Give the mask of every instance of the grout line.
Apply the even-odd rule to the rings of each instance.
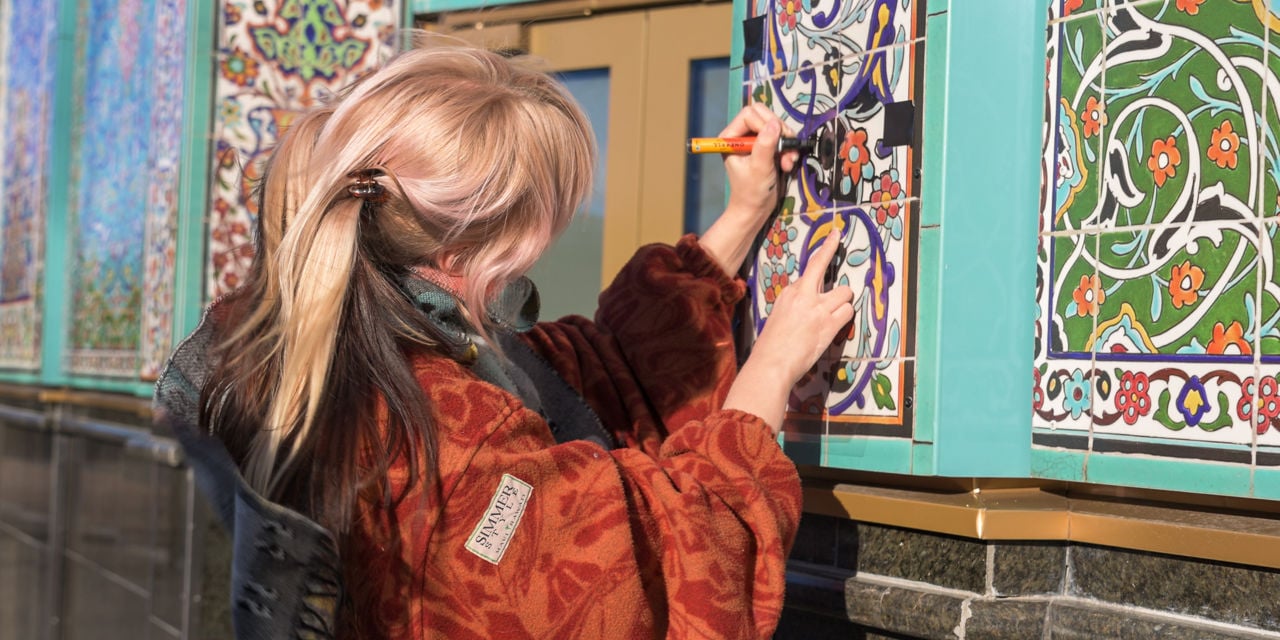
[[[1255,397],[1259,396],[1262,373],[1262,338],[1261,334],[1262,318],[1263,268],[1260,254],[1255,257],[1257,266],[1255,277],[1256,312],[1254,332],[1255,346],[1254,353],[1255,369],[1254,373],[1255,387]],[[1255,230],[1258,234],[1258,248],[1267,239],[1267,226],[1264,213],[1268,206],[1264,198],[1266,191],[1266,149],[1265,134],[1264,132],[1255,152],[1254,161],[1263,175],[1255,216],[1261,221]],[[1256,493],[1256,484],[1258,441],[1259,436],[1254,425],[1250,423],[1249,428],[1252,443],[1249,482],[1249,495],[1253,497]],[[1271,94],[1264,82],[1261,93],[1261,116],[1260,129],[1265,132],[1267,125],[1267,114],[1270,107]],[[1265,28],[1262,64],[1263,70],[1269,70],[1270,46],[1273,29]],[[1260,408],[1260,403],[1255,402],[1254,412]]]
[[[1196,222],[1173,224],[1167,224],[1157,223],[1111,227],[1092,226],[1079,229],[1075,229],[1051,231],[1043,231],[1038,234],[1042,237],[1066,237],[1109,234],[1136,231],[1156,231],[1189,226],[1197,228],[1210,228],[1218,230],[1244,227],[1245,228],[1256,226],[1259,221],[1255,218],[1236,220],[1209,220]]]
[[[966,636],[966,626],[968,621],[972,616],[972,604],[973,598],[967,598],[961,603],[961,607],[959,623],[953,630],[958,640],[965,640]]]
[[[986,546],[986,561],[985,584],[985,595],[992,597],[999,595],[994,588],[994,572],[995,550],[995,544],[989,542]]]
[[[897,49],[904,49],[924,43],[925,37],[918,37],[913,39],[896,42],[890,45],[878,47],[846,55],[835,60],[829,60],[816,63],[806,60],[800,64],[771,74],[760,75],[749,80],[743,81],[744,85],[754,86],[754,85],[792,75],[806,68],[814,68],[824,65],[867,57],[872,55]],[[761,64],[758,62],[754,62],[750,65]]]

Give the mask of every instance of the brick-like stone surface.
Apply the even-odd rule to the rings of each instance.
[[[1237,634],[1224,633],[1177,622],[1138,615],[1132,612],[1095,608],[1084,605],[1056,602],[1051,607],[1049,615],[1050,637],[1054,640],[1096,640],[1102,638],[1133,639],[1157,638],[1163,640],[1243,640],[1258,636],[1245,630]]]
[[[843,619],[845,615],[845,582],[853,576],[852,572],[815,565],[802,564],[791,559],[788,563],[786,579],[785,607],[790,609],[805,610]]]
[[[860,526],[858,522],[843,519],[839,524],[836,534],[836,566],[842,569],[857,571],[859,564]]]
[[[804,513],[801,518],[795,542],[789,559],[831,566],[836,566],[837,532],[841,519],[818,514]]]
[[[953,537],[874,525],[860,524],[857,533],[859,542],[857,568],[858,572],[875,574],[928,583],[944,587],[980,593],[985,592],[986,574],[986,545],[982,542]]]
[[[992,574],[995,595],[1016,596],[1063,593],[1066,559],[1066,546],[1061,543],[1029,543],[1003,543],[994,545]]]
[[[970,602],[970,615],[965,624],[965,640],[1017,640],[1038,639],[1043,636],[1049,605],[1049,601],[1018,601],[1003,599],[983,599]]]
[[[1087,546],[1073,546],[1069,553],[1073,579],[1069,594],[1160,611],[1166,611],[1267,630],[1280,630],[1280,599],[1273,595],[1280,592],[1280,572],[1270,570],[1133,551]]]
[[[907,588],[870,583],[855,577],[846,583],[846,604],[849,618],[860,625],[887,630],[908,636],[931,640],[951,640],[956,638],[963,598],[946,594],[918,591]]]

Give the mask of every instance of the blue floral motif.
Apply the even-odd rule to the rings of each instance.
[[[1082,369],[1075,369],[1065,381],[1064,386],[1064,408],[1070,412],[1073,419],[1078,418],[1090,408],[1091,387],[1084,379],[1084,375]]]
[[[1177,408],[1182,415],[1188,426],[1197,426],[1207,411],[1209,404],[1207,391],[1197,376],[1192,376],[1183,387],[1176,399]]]

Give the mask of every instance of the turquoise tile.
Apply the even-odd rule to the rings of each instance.
[[[938,328],[937,471],[940,475],[1023,477],[1030,473],[1031,423],[1027,394],[1009,391],[1026,388],[1027,366],[1033,359],[1034,306],[1028,304],[1035,290],[1036,222],[1028,213],[1037,210],[1039,197],[1041,125],[1045,97],[1041,82],[1008,83],[1009,77],[1041,77],[1044,72],[1045,53],[1041,31],[1045,21],[1046,3],[1005,1],[994,12],[988,3],[958,3],[948,12],[948,70],[946,108],[947,126],[940,197],[947,203],[945,233],[941,238]],[[993,33],[1025,35],[995,39]],[[1002,143],[990,144],[998,131]]]
[[[922,159],[920,223],[921,227],[941,224],[943,214],[944,200],[941,196],[945,177],[943,161],[946,147],[946,138],[948,74],[947,69],[949,17],[945,14],[928,17],[926,23],[926,41],[924,45],[924,85],[922,99],[924,111],[922,122],[923,134],[923,154]]]
[[[1280,469],[1272,467],[1259,467],[1254,470],[1252,496],[1258,498],[1272,500],[1280,500]]]
[[[931,16],[938,14],[943,14],[950,10],[950,0],[928,0],[925,6],[925,10],[928,15]]]
[[[937,399],[940,392],[938,375],[940,351],[939,338],[939,315],[942,229],[934,228],[920,229],[918,245],[916,348],[915,424],[913,438],[921,442],[933,442],[937,418]]]
[[[781,445],[785,454],[796,464],[821,465],[823,461],[823,443],[819,437],[798,436],[784,433],[780,435]]]
[[[742,24],[748,13],[748,0],[734,0],[732,9],[730,62],[731,74],[731,85],[733,79],[746,79],[741,71],[744,67],[742,57],[744,45],[743,41]],[[735,114],[740,105],[732,95],[729,103]]]
[[[823,445],[825,452],[824,466],[847,469],[904,474],[912,473],[912,443],[907,439],[848,436],[824,436]]]
[[[935,466],[934,461],[934,456],[935,448],[932,444],[926,443],[914,443],[912,447],[912,461],[911,474],[920,476],[934,475]]]
[[[1079,482],[1084,480],[1084,470],[1087,454],[1083,452],[1034,447],[1031,451],[1031,477],[1036,478]]]
[[[1134,455],[1091,453],[1088,459],[1085,481],[1092,483],[1231,496],[1246,496],[1250,493],[1251,469],[1247,464],[1228,464],[1166,458],[1140,457]]]

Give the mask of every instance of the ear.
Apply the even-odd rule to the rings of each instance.
[[[460,276],[459,262],[460,262],[458,250],[446,250],[440,254],[437,260],[439,270],[451,276]]]

